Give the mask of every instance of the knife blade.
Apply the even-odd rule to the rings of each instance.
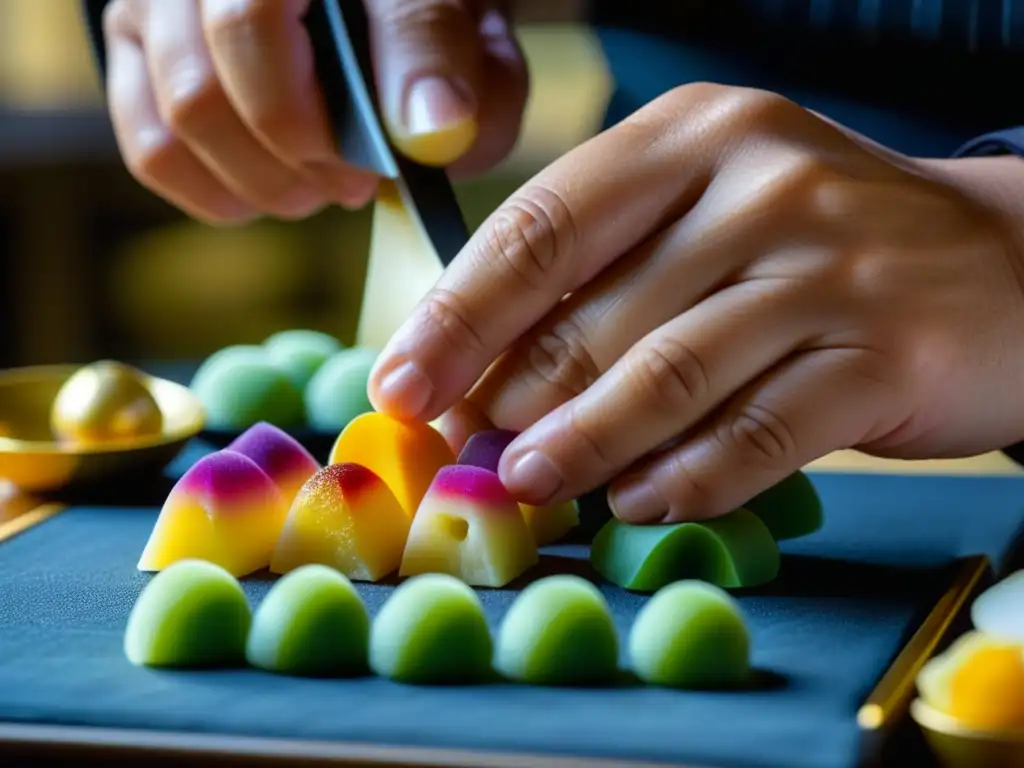
[[[424,166],[410,160],[394,149],[388,138],[380,115],[371,61],[368,22],[362,0],[317,0],[311,4],[306,23],[313,45],[319,77],[342,157],[356,167],[371,171],[393,182],[399,197],[409,212],[424,230],[443,266],[447,266],[467,243],[469,234],[451,183],[443,169]]]

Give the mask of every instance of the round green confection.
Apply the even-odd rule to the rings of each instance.
[[[497,637],[494,665],[498,672],[510,679],[536,685],[597,685],[612,682],[617,674],[619,647],[616,629],[609,607],[598,589],[588,581],[573,575],[558,575],[542,579],[526,587],[508,610]]]
[[[750,671],[750,636],[738,602],[723,590],[705,582],[686,580],[666,586],[649,599],[634,621],[629,638],[629,651],[634,672],[647,684],[686,689],[709,689],[734,687],[747,681]]]
[[[345,576],[333,569],[322,565],[307,565],[290,572],[276,582],[255,612],[246,650],[247,659],[253,666],[277,673],[301,676],[348,676],[366,673],[370,621],[367,611],[356,590]]]
[[[399,586],[383,606],[371,625],[369,659],[371,669],[377,674],[399,682],[415,684],[464,684],[482,681],[490,677],[493,642],[480,600],[470,587],[453,577],[443,574],[424,574],[410,579]]]
[[[191,388],[204,406],[208,426],[215,429],[245,429],[260,421],[265,421],[282,428],[290,428],[302,423],[303,417],[302,393],[296,389],[286,374],[269,360],[264,348],[252,346],[237,346],[223,349],[208,358],[200,367],[192,381]]]
[[[374,410],[367,396],[367,386],[370,373],[379,353],[375,350],[364,348],[354,348],[341,351],[325,362],[312,378],[305,390],[304,399],[307,422],[314,428],[324,431],[342,431],[355,417]]]
[[[175,563],[153,577],[140,594],[130,613],[124,636],[124,652],[130,662],[140,666],[193,668],[237,666],[244,663],[246,641],[252,618],[251,610],[239,582],[221,567],[202,560],[183,560]]]
[[[343,349],[341,342],[328,334],[313,330],[295,329],[278,332],[266,339],[263,344],[270,361],[284,371],[297,389],[303,390],[316,372],[330,357]]]

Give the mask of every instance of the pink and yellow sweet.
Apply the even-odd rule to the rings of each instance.
[[[243,455],[253,460],[273,481],[282,495],[286,503],[290,505],[301,487],[320,469],[320,465],[299,442],[279,428],[264,421],[252,426],[230,444],[226,449]]]
[[[282,575],[303,565],[318,564],[332,567],[354,581],[376,581],[398,570],[409,531],[410,519],[384,481],[366,467],[353,463],[331,464],[312,476],[297,494],[271,558],[270,571]]]
[[[275,483],[252,459],[233,451],[224,450],[202,458],[187,471],[175,485],[164,504],[138,564],[139,571],[158,572],[181,560],[200,559],[221,566],[236,578],[266,568],[289,510]]]
[[[503,587],[539,562],[537,546],[519,507],[494,472],[470,464],[443,467],[436,475],[413,518],[400,568],[400,576],[412,576],[427,573],[444,573],[455,577],[470,585],[485,587]]]
[[[578,507],[575,501],[568,501],[563,503],[540,507],[521,504],[520,509],[537,545],[542,546],[553,543],[563,537],[579,523]],[[519,433],[509,430],[494,429],[477,432],[468,439],[458,457],[458,464],[474,466],[496,472],[503,452],[512,443]]]
[[[434,477],[444,467],[455,463],[456,458],[445,440],[434,428],[425,423],[400,421],[376,412],[361,415],[349,423],[339,436],[331,452],[328,464],[354,463],[368,468],[388,486],[403,509],[410,518],[415,514]]]

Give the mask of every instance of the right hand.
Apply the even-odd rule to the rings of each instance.
[[[357,209],[374,197],[376,178],[344,164],[333,140],[314,69],[312,50],[302,20],[312,0],[111,0],[103,18],[108,60],[107,89],[112,121],[120,150],[131,173],[146,187],[195,218],[212,223],[240,223],[264,215],[287,219],[304,218],[332,203]],[[415,160],[465,174],[483,170],[503,159],[517,139],[527,94],[527,70],[501,3],[487,0],[364,0],[370,21],[378,89],[385,121],[396,147]]]

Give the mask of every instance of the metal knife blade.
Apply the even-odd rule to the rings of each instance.
[[[469,233],[453,189],[444,170],[417,164],[395,150],[388,139],[379,110],[371,59],[368,23],[362,0],[314,0],[306,17],[306,26],[312,40],[319,78],[342,158],[356,167],[371,171],[393,181],[401,200],[408,212],[425,232],[443,266],[447,266],[468,241]]]

